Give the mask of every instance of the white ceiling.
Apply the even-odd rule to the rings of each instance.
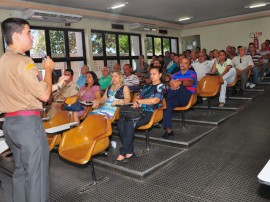
[[[190,28],[194,27],[227,22],[231,22],[235,20],[241,20],[260,17],[270,16],[270,3],[263,7],[251,9],[244,7],[259,3],[268,3],[269,0],[8,0],[2,1],[0,0],[0,8],[22,10],[29,8],[41,10],[56,11],[74,14],[78,14],[82,15],[86,18],[104,19],[116,22],[120,22],[133,23],[138,22],[143,23],[154,24],[161,27],[177,29],[182,28]],[[107,8],[124,2],[128,2],[127,6],[113,10]],[[185,16],[193,17],[191,20],[180,22],[176,20]]]
[[[255,12],[264,11],[270,10],[270,4],[264,7],[251,9],[244,7],[256,3],[267,3],[267,0],[26,0],[26,2],[34,2],[62,6],[66,7],[90,10],[100,11],[110,13],[156,20],[180,24],[187,24],[211,20],[239,15],[247,14]],[[112,6],[124,2],[128,2],[127,6],[114,10],[107,9]],[[183,22],[177,22],[176,20],[180,18],[180,17],[190,16],[194,17],[191,20]]]

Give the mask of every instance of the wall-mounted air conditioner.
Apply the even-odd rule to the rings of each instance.
[[[69,23],[73,23],[77,22],[82,19],[82,16],[78,15],[68,14],[64,13],[47,11],[41,10],[25,9],[27,10],[22,11],[22,16],[24,19],[41,21],[50,22],[54,22]]]
[[[129,28],[132,30],[145,31],[155,31],[157,30],[157,26],[153,24],[137,23],[131,23],[133,24],[129,24]]]

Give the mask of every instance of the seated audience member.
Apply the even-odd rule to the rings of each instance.
[[[77,81],[77,85],[79,86],[80,89],[85,83],[86,81],[86,72],[89,71],[89,67],[87,65],[83,65],[81,68],[81,74],[78,79]]]
[[[187,49],[186,52],[185,57],[190,59],[191,50]]]
[[[179,66],[181,63],[182,59],[186,58],[186,54],[180,54],[179,57]],[[179,69],[180,71],[180,68]]]
[[[100,99],[101,97],[101,93],[100,84],[98,83],[98,79],[96,74],[92,71],[88,71],[86,74],[86,81],[85,85],[81,87],[79,92],[75,95],[79,97],[81,101],[92,101],[96,99]],[[74,120],[77,122],[79,122],[79,118],[85,113],[85,110],[82,110],[78,112],[74,112]]]
[[[209,53],[209,59],[211,62],[214,58],[215,60],[214,54],[213,50],[212,52],[211,50]]]
[[[121,73],[121,67],[119,63],[115,63],[117,64],[114,64],[113,71],[120,71]]]
[[[220,50],[222,51],[219,51],[219,58],[215,61],[213,66],[212,69],[212,73],[215,74],[217,73],[222,76],[224,82],[221,86],[221,89],[219,99],[219,107],[223,107],[225,103],[226,96],[226,92],[227,84],[232,84],[235,79],[236,75],[237,77],[236,69],[232,67],[232,63],[231,59],[227,58],[226,57],[226,53],[224,50]]]
[[[249,43],[249,49],[250,53],[249,54],[252,58],[253,63],[254,65],[252,69],[252,74],[253,72],[252,79],[252,83],[248,82],[247,81],[246,87],[254,88],[258,82],[260,70],[263,63],[262,58],[261,60],[261,55],[256,51],[255,44],[253,43]]]
[[[130,102],[130,92],[128,86],[123,85],[124,80],[123,75],[120,71],[116,71],[118,72],[113,72],[111,75],[112,83],[106,90],[102,98],[93,100],[92,103],[93,101],[92,109],[96,109],[89,113],[89,115],[94,114],[101,114],[109,116],[111,118],[113,117],[117,108],[115,105],[122,105]],[[103,105],[101,106],[99,108],[99,105]]]
[[[117,124],[120,137],[122,143],[122,147],[120,149],[120,153],[118,157],[117,156],[117,161],[123,162],[127,162],[135,157],[134,149],[134,145],[133,141],[135,133],[135,129],[143,125],[147,124],[150,120],[152,116],[154,110],[161,107],[162,105],[161,103],[164,96],[165,89],[165,85],[161,81],[162,73],[162,69],[157,67],[152,67],[150,70],[150,77],[152,81],[152,84],[145,85],[139,94],[136,101],[133,103],[132,107],[135,108],[142,107],[145,113],[144,117],[138,120],[126,120],[120,117],[120,119]]]
[[[153,64],[155,60],[158,60],[158,57],[155,55],[153,55],[150,63],[149,67],[153,67]]]
[[[159,60],[162,67],[164,67],[164,65],[165,63],[162,55],[160,55],[158,56],[158,60]]]
[[[252,59],[250,55],[246,55],[246,47],[242,46],[241,47],[239,51],[239,55],[234,57],[232,60],[232,65],[236,68],[237,74],[238,75],[240,76],[241,80],[241,88],[239,92],[239,95],[243,95],[243,93],[245,89],[248,78],[248,71],[251,70],[254,65]]]
[[[72,69],[66,69],[64,73],[64,75],[68,77],[67,81],[66,79],[65,81],[65,85],[54,94],[53,96],[49,99],[54,101],[48,108],[48,111],[47,116],[52,118],[58,111],[62,111],[61,110],[62,103],[58,103],[55,101],[59,100],[65,100],[65,98],[72,96],[78,93],[79,89],[79,88],[75,82],[73,80],[73,74],[74,74]],[[50,100],[49,103],[51,102]]]
[[[201,52],[201,48],[200,47],[196,47],[195,52],[197,58],[199,54]]]
[[[191,65],[193,65],[195,63],[199,62],[199,60],[196,55],[196,52],[192,51],[190,55]]]
[[[166,69],[168,65],[172,60],[170,56],[170,52],[168,51],[165,52],[164,61],[164,66]]]
[[[177,53],[171,53],[170,55],[171,61],[170,62],[166,67],[167,71],[174,63],[174,58],[176,54]]]
[[[181,70],[171,76],[170,87],[167,94],[166,99],[166,108],[163,113],[163,126],[166,131],[163,135],[162,137],[166,139],[173,135],[172,124],[172,113],[174,108],[180,106],[186,106],[189,101],[191,95],[195,93],[196,89],[197,81],[197,77],[196,72],[193,71],[189,69],[190,67],[190,60],[186,58],[184,58],[181,62],[180,66]]]
[[[130,91],[133,92],[138,91],[140,87],[139,86],[140,82],[138,76],[137,76],[134,74],[132,74],[132,66],[131,68],[130,64],[126,64],[123,66],[124,78],[124,85],[130,86],[129,87]]]
[[[261,57],[263,61],[262,68],[262,76],[266,76],[267,72],[268,61],[270,57],[270,51],[268,50],[266,50],[266,48],[265,43],[262,43],[261,46],[261,48],[259,52],[260,53],[262,57]]]
[[[111,83],[110,69],[109,68],[105,66],[102,70],[102,77],[100,78],[98,82],[99,82],[101,90],[106,90],[106,89]]]
[[[168,70],[167,68],[167,73],[172,75],[173,74],[179,71],[180,67],[179,69],[179,56],[176,54],[174,54],[173,63],[169,68]]]
[[[148,64],[149,63],[145,62],[144,55],[140,55],[139,57],[139,61],[138,61],[136,69],[136,73],[139,75],[143,75],[147,73]]]
[[[237,55],[241,54],[240,53],[240,50],[242,46],[240,44],[237,48]]]
[[[213,59],[209,61],[213,64],[214,64],[215,61],[218,60],[219,56],[219,51],[216,49],[214,49],[213,52]]]
[[[202,52],[205,54],[206,60],[210,60],[210,56],[208,54],[207,56],[207,51],[204,47],[202,50]]]
[[[265,42],[265,50],[269,50],[270,52],[270,40],[268,39],[266,39]]]
[[[206,74],[211,72],[212,67],[212,63],[210,61],[206,60],[205,54],[202,52],[200,52],[199,55],[199,62],[191,64],[194,69],[197,75],[197,80],[200,81],[205,75],[206,77]]]
[[[234,57],[238,55],[236,52],[236,49],[233,45],[231,48],[231,56],[230,58],[232,61],[233,57]]]

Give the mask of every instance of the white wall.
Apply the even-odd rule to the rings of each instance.
[[[254,41],[249,36],[250,33],[262,32],[262,36],[259,37],[259,43],[262,43],[265,39],[270,38],[270,28],[269,24],[270,20],[270,17],[266,17],[262,18],[258,18],[250,20],[234,22],[217,25],[208,26],[190,29],[180,30],[180,37],[195,35],[200,35],[201,47],[205,48],[209,51],[215,49],[225,49],[227,45],[232,45],[236,47],[239,45],[247,46],[249,42]]]

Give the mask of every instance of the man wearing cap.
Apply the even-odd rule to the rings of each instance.
[[[29,23],[26,20],[18,18],[9,18],[2,22],[1,27],[3,36],[8,46],[7,52],[0,57],[0,111],[5,112],[4,133],[7,143],[13,154],[15,165],[15,169],[13,175],[13,202],[34,202],[49,201],[49,151],[47,139],[41,119],[40,112],[42,108],[42,101],[47,101],[50,95],[52,90],[56,90],[58,86],[63,84],[63,80],[56,85],[52,85],[52,73],[54,66],[54,62],[48,57],[42,64],[45,70],[45,76],[43,81],[32,59],[24,54],[32,48],[33,41],[33,37],[30,31]]]

